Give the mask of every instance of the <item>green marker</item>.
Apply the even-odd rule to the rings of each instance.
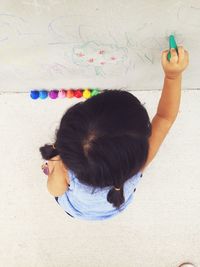
[[[175,40],[173,35],[170,35],[169,40],[169,45],[170,49],[172,48],[176,49],[177,55],[178,53],[178,48]],[[167,55],[168,62],[169,60],[170,62],[171,56],[171,55],[170,51],[169,51]]]

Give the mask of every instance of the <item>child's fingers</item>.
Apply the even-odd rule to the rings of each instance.
[[[166,64],[170,64],[171,61],[172,62],[177,62],[178,58],[177,54],[175,49],[171,49],[169,50],[164,50],[162,53],[162,61],[166,66]],[[171,55],[170,61],[169,63],[168,59],[167,59],[168,57],[168,55],[169,51]]]
[[[166,50],[162,51],[162,59],[163,63],[167,64],[168,63],[169,65],[169,62],[167,58],[167,56],[169,52],[171,53],[171,57],[170,62],[175,63],[179,63],[183,61],[184,61],[185,54],[189,55],[188,54],[186,50],[184,50],[183,46],[179,46],[178,49],[178,56],[176,51],[177,50],[173,48],[169,50]]]
[[[185,49],[181,46],[178,48],[179,58],[179,63],[180,63],[184,64],[182,63],[187,64],[189,63],[189,55],[187,50],[183,50]]]
[[[163,51],[162,52],[162,63],[165,65],[170,62],[167,60],[167,57],[169,50],[165,50]]]
[[[169,52],[169,50],[163,50],[162,53],[165,54]]]
[[[170,50],[171,55],[170,62],[175,63],[179,62],[178,61],[178,56],[176,51],[177,50],[173,48],[171,49]]]
[[[179,46],[178,49],[178,62],[181,63],[184,61],[185,52],[183,46]]]
[[[47,175],[49,175],[49,170],[47,162],[45,163],[40,167],[42,167],[42,171]]]

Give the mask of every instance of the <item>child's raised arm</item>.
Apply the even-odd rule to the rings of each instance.
[[[170,63],[167,59],[168,50],[163,51],[162,56],[162,65],[165,73],[164,84],[160,100],[158,105],[157,112],[152,121],[152,133],[149,139],[149,150],[148,157],[146,162],[141,170],[143,172],[144,168],[150,163],[157,153],[159,148],[166,136],[169,130],[173,124],[177,116],[180,104],[181,94],[181,85],[182,73],[188,65],[189,61],[189,56],[187,51],[182,47],[178,47],[178,56],[175,49],[171,49],[171,56]]]

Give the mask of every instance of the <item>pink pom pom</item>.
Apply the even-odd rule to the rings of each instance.
[[[58,98],[65,98],[66,96],[66,92],[63,88],[62,90],[60,90],[58,94]]]

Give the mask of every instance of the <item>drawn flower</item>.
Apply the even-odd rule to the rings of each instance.
[[[122,47],[118,47],[113,45],[101,44],[97,44],[96,42],[92,41],[83,45],[74,47],[73,50],[72,58],[74,63],[78,65],[87,66],[101,67],[106,66],[110,64],[113,64],[124,63],[127,59],[128,58],[126,49]]]

